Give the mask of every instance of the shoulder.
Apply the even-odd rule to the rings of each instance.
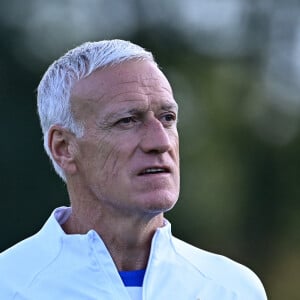
[[[177,254],[184,258],[189,263],[206,277],[215,282],[215,283],[233,291],[243,299],[255,299],[260,300],[267,299],[262,283],[253,271],[246,267],[224,256],[212,253],[195,247],[183,241],[173,237],[173,243]]]
[[[0,266],[1,274],[5,274],[5,276],[1,277],[0,284],[0,299],[12,299],[17,292],[29,286],[36,276],[48,265],[54,260],[59,253],[60,249],[59,243],[53,243],[47,239],[42,229],[41,231],[30,237],[18,243],[0,254]]]

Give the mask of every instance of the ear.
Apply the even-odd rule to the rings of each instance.
[[[75,146],[75,137],[73,133],[66,129],[58,125],[53,125],[50,129],[48,135],[48,146],[53,158],[58,165],[63,169],[66,175],[71,175],[75,173],[77,169],[75,161],[76,147]]]

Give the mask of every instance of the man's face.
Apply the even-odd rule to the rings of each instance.
[[[76,175],[79,180],[82,195],[90,197],[94,200],[100,201],[101,205],[123,214],[128,213],[156,214],[171,209],[176,202],[179,194],[179,150],[177,124],[178,108],[173,96],[171,87],[163,74],[152,62],[142,61],[130,61],[117,66],[95,71],[88,77],[75,84],[71,94],[72,109],[76,119],[84,124],[85,132],[83,137],[77,139],[77,147],[75,159],[76,165]]]

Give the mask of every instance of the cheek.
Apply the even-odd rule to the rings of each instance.
[[[110,155],[112,152],[111,148],[107,140],[107,136],[98,137],[99,135],[89,133],[84,139],[82,139],[79,145],[79,154],[77,158],[77,163],[79,167],[79,171],[83,175],[88,178],[92,176],[95,177],[100,175],[104,173],[105,167],[109,160]]]
[[[172,142],[175,159],[178,163],[179,165],[179,139],[178,134],[173,133],[175,134],[171,137]]]
[[[124,153],[120,148],[119,144],[111,143],[111,138],[106,137],[102,139],[97,146],[97,159],[94,163],[94,167],[96,167],[96,171],[103,180],[108,183],[112,178],[116,178],[120,171],[124,169],[123,167],[124,159]]]
[[[173,148],[174,154],[174,162],[176,166],[176,183],[179,188],[180,176],[180,159],[179,146],[179,142],[178,135],[174,140]]]

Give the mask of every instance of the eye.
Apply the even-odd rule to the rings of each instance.
[[[126,117],[122,118],[116,122],[116,125],[120,127],[125,129],[133,127],[137,121],[134,117],[130,116],[131,117]]]
[[[134,117],[125,117],[127,118],[122,118],[122,119],[118,121],[118,123],[123,124],[128,124],[132,122],[134,122],[136,121],[132,118]]]
[[[175,115],[171,114],[166,114],[164,117],[166,121],[171,122],[171,121],[175,121],[176,119]]]
[[[166,126],[170,126],[174,124],[175,122],[176,124],[176,114],[172,113],[167,113],[163,115],[162,118],[162,123]]]

